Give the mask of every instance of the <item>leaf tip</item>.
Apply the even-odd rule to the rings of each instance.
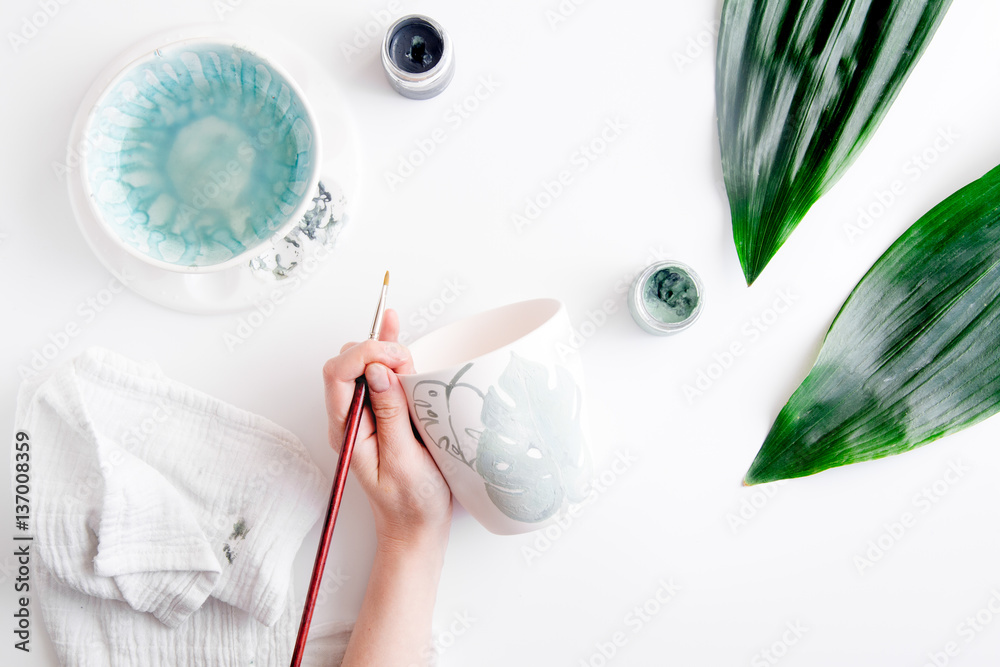
[[[745,474],[742,482],[744,487],[748,487],[775,481],[782,479],[781,474],[776,474],[765,465],[755,460]]]

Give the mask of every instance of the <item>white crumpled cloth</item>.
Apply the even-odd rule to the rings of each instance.
[[[233,665],[288,665],[301,609],[293,604],[292,563],[301,541],[325,509],[330,486],[295,436],[265,419],[222,402],[168,378],[153,364],[137,363],[103,349],[90,350],[45,378],[26,380],[19,394],[17,428],[30,434],[33,473],[32,504],[36,572],[42,616],[63,666],[215,667]],[[312,631],[307,663],[315,665],[338,665],[350,630],[341,624]]]

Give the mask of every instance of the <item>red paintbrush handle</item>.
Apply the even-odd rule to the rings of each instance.
[[[363,377],[356,379],[355,389],[345,426],[344,438],[340,453],[328,509],[319,543],[291,662],[291,667],[299,667],[302,659],[317,596],[325,567],[332,536],[347,478],[354,445],[356,441],[367,390],[367,385]]]

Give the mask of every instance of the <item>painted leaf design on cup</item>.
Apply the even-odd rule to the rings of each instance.
[[[481,390],[469,384],[458,381],[474,364],[468,363],[449,382],[435,381],[421,381],[414,388],[414,404],[417,418],[424,431],[438,447],[471,468],[474,464],[480,431],[478,421],[464,424],[463,419],[476,419],[482,410],[484,398]]]
[[[484,429],[479,439],[475,470],[485,479],[488,496],[504,514],[518,521],[540,522],[556,514],[565,499],[575,502],[583,500],[592,467],[580,422],[582,392],[567,369],[556,365],[555,385],[550,387],[550,372],[543,364],[530,361],[512,353],[510,362],[495,386],[488,388],[481,416]]]

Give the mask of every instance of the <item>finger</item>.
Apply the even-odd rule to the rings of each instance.
[[[389,308],[384,311],[383,323],[377,340],[385,342],[398,342],[398,338],[400,329],[398,314],[394,309]],[[359,343],[355,341],[344,343],[340,351],[341,354]]]
[[[358,437],[355,443],[350,468],[351,472],[355,475],[367,493],[373,483],[377,483],[379,456],[377,434],[375,430],[375,420],[370,408],[367,404],[363,410],[363,414],[358,432]],[[337,447],[338,454],[341,447]]]
[[[346,426],[347,413],[339,416],[329,415],[328,426],[329,443],[334,452],[338,454],[342,448]],[[356,457],[361,444],[370,439],[374,441],[375,427],[375,422],[370,410],[366,408],[363,410],[359,424],[356,445]]]
[[[398,313],[393,309],[387,309],[385,315],[382,331],[379,339],[386,342],[397,343],[399,338],[400,328]],[[416,372],[411,357],[407,348],[407,357],[403,363],[395,366],[389,366],[394,372],[404,374],[412,374]]]
[[[324,378],[328,387],[331,383],[348,384],[353,385],[355,379],[363,375],[365,367],[371,363],[381,363],[391,368],[395,368],[403,366],[410,361],[409,351],[403,346],[398,343],[367,340],[345,350],[339,355],[328,361],[324,367]]]
[[[384,364],[372,363],[366,369],[365,377],[368,384],[371,407],[375,420],[375,427],[378,438],[380,471],[384,465],[394,466],[406,455],[405,447],[416,445],[410,420],[406,397],[398,378]]]
[[[395,310],[390,308],[385,311],[382,328],[379,336],[378,341],[387,343],[398,344],[398,339],[400,328],[398,314]],[[413,373],[412,363],[408,357],[408,350],[406,350],[407,358],[403,364],[388,364],[390,368],[403,373]],[[361,343],[355,342],[348,342],[343,345],[339,353],[342,354]]]
[[[370,493],[378,478],[379,455],[377,438],[375,432],[375,422],[370,408],[366,405],[362,412],[350,464],[351,474],[359,481],[366,494]],[[345,426],[336,427],[331,419],[330,430],[330,444],[338,459],[345,444],[344,439]]]
[[[385,310],[382,327],[379,336],[379,340],[390,342],[398,342],[400,330],[400,326],[398,314],[394,309],[390,308]]]
[[[364,375],[364,366],[374,361],[380,361],[388,367],[404,369],[412,367],[407,350],[397,343],[385,343],[378,341],[366,341],[350,348],[342,354],[328,361],[324,367],[324,379],[327,411],[329,420],[329,434],[331,445],[338,450],[343,436],[346,420],[354,394],[356,379]]]

